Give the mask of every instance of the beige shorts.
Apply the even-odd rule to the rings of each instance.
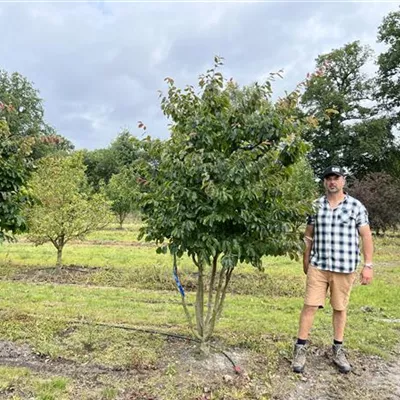
[[[306,286],[306,291],[304,305],[323,307],[326,299],[328,288],[330,289],[330,302],[333,309],[339,311],[345,310],[347,307],[352,287],[356,277],[356,272],[350,273],[340,273],[320,270],[310,264],[307,275]]]

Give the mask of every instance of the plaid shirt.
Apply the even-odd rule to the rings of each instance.
[[[368,214],[362,203],[356,199],[346,194],[345,198],[335,209],[331,209],[326,196],[321,197],[314,203],[316,214],[308,218],[307,225],[314,225],[314,235],[310,262],[319,269],[342,273],[353,273],[360,261],[359,234],[358,228],[369,224]]]

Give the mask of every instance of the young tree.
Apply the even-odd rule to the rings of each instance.
[[[125,220],[128,215],[139,208],[139,199],[140,193],[138,181],[138,178],[133,169],[125,167],[117,174],[113,174],[106,188],[106,193],[112,204],[111,208],[118,218],[121,230]]]
[[[397,230],[400,223],[400,181],[386,173],[373,173],[366,176],[361,180],[356,180],[349,189],[349,193],[360,200],[366,207],[368,211],[371,227],[378,235],[382,232],[383,234],[389,229]]]
[[[193,332],[201,342],[201,348],[206,351],[216,323],[221,314],[231,276],[238,263],[247,262],[260,269],[262,256],[289,254],[294,257],[299,249],[298,221],[304,221],[312,199],[302,199],[297,202],[286,201],[282,188],[293,171],[291,167],[303,156],[307,148],[301,137],[303,122],[295,118],[298,92],[274,104],[270,100],[272,91],[270,81],[241,88],[231,80],[227,82],[218,70],[222,63],[220,58],[215,57],[215,66],[199,78],[199,94],[191,85],[182,90],[176,87],[171,77],[166,79],[169,85],[168,94],[160,100],[163,113],[171,120],[171,139],[164,144],[156,174],[147,178],[144,182],[145,191],[142,203],[144,226],[141,233],[148,240],[155,240],[159,245],[158,252],[172,252],[175,261],[185,253],[192,259],[198,270],[194,324],[182,290],[181,294],[185,313]],[[208,285],[205,277],[210,266]]]
[[[57,250],[57,267],[62,268],[62,253],[65,245],[72,239],[81,239],[90,231],[104,227],[112,220],[110,205],[104,194],[100,193],[93,194],[87,182],[84,170],[82,153],[77,153],[72,156],[66,157],[48,157],[41,159],[37,170],[32,176],[30,183],[34,203],[26,212],[29,231],[29,239],[37,245],[51,242]]]
[[[319,124],[317,128],[308,130],[304,137],[312,144],[313,148],[309,155],[310,163],[318,177],[328,165],[337,164],[347,168],[352,175],[359,178],[370,172],[384,171],[391,167],[393,153],[398,150],[391,130],[391,126],[387,118],[377,113],[377,108],[373,105],[374,95],[373,80],[368,78],[362,70],[371,57],[371,50],[367,47],[362,46],[356,41],[326,54],[318,56],[316,63],[316,72],[310,76],[306,84],[306,89],[302,98],[302,103],[308,114],[317,117]]]

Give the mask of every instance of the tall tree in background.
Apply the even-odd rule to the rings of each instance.
[[[165,143],[154,175],[146,178],[142,209],[145,224],[141,233],[148,240],[155,240],[159,246],[158,252],[171,252],[176,258],[186,254],[192,259],[198,270],[194,324],[182,290],[181,296],[187,319],[205,351],[221,313],[231,276],[238,263],[247,262],[260,269],[263,255],[296,254],[299,249],[297,226],[299,220],[303,222],[313,198],[287,201],[282,189],[293,171],[292,166],[303,157],[307,147],[302,138],[303,121],[296,118],[297,92],[275,104],[270,100],[272,92],[270,81],[241,88],[232,81],[226,81],[218,70],[222,61],[216,56],[215,66],[199,78],[199,91],[190,85],[181,91],[170,77],[166,79],[169,86],[167,95],[160,100],[163,113],[171,120],[171,139]]]
[[[10,113],[14,112],[13,108],[3,103],[0,106],[0,243],[7,239],[11,240],[14,234],[24,231],[26,227],[25,220],[21,215],[21,211],[27,199],[27,193],[24,188],[29,174],[33,167],[31,156],[33,139],[28,137],[17,137],[12,135],[9,129],[6,116]]]
[[[33,87],[33,84],[20,74],[16,72],[10,74],[4,70],[0,70],[0,100],[2,103],[12,107],[16,112],[10,113],[6,118],[11,135],[21,137],[34,137],[44,135],[53,134],[55,130],[44,121],[44,113],[43,102],[39,95],[39,91]]]
[[[378,70],[376,82],[376,98],[382,108],[386,113],[388,119],[392,130],[400,123],[400,112],[399,108],[400,104],[400,35],[400,11],[387,14],[378,30],[378,41],[386,45],[387,49],[378,56]],[[400,176],[400,141],[397,137],[397,146],[393,146],[387,161],[387,165],[386,172],[390,174],[394,177]]]
[[[318,56],[316,63],[316,72],[309,77],[306,84],[306,89],[302,99],[302,103],[307,113],[316,117],[319,121],[319,126],[315,129],[309,129],[304,137],[314,146],[309,156],[311,164],[319,177],[326,166],[336,164],[346,167],[353,176],[360,178],[370,172],[381,171],[387,169],[393,153],[396,149],[390,123],[386,117],[378,115],[376,107],[373,103],[374,97],[373,80],[368,78],[362,71],[366,64],[371,58],[371,50],[357,41],[348,44],[327,54]]]
[[[399,116],[400,96],[400,11],[387,14],[378,30],[378,41],[386,45],[387,49],[378,56],[378,67],[379,67],[377,79],[378,87],[378,98],[384,106],[386,110],[390,111],[391,116],[395,118],[395,122],[400,122]]]
[[[6,105],[14,112],[9,112],[5,117],[12,138],[30,137],[36,139],[32,144],[32,149],[31,158],[36,159],[59,152],[70,152],[74,147],[70,141],[58,134],[44,119],[44,112],[43,101],[40,96],[39,92],[27,78],[16,72],[10,74],[6,71],[0,69],[0,104]]]
[[[160,155],[165,142],[159,139],[153,139],[149,136],[141,140],[124,129],[106,149],[99,149],[91,151],[84,151],[84,162],[86,166],[86,174],[89,182],[97,192],[102,184],[108,185],[113,176],[129,169],[140,181],[142,176],[152,176],[157,173],[157,168],[160,161]],[[139,122],[139,128],[146,129],[143,123]]]
[[[102,183],[107,185],[111,178],[113,174],[117,174],[119,172],[120,168],[115,158],[113,153],[109,147],[104,149],[98,149],[90,151],[86,150],[83,152],[84,156],[84,163],[86,167],[85,171],[89,184],[97,191],[99,190]]]
[[[140,153],[142,152],[141,145],[141,141],[130,133],[130,132],[124,129],[110,145],[110,150],[112,153],[115,161],[120,168],[124,166],[130,166],[136,159],[140,157]]]

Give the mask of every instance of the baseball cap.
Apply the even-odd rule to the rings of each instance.
[[[324,172],[323,173],[323,178],[330,175],[345,176],[345,172],[344,171],[341,167],[337,166],[331,166],[327,168],[326,168]]]

